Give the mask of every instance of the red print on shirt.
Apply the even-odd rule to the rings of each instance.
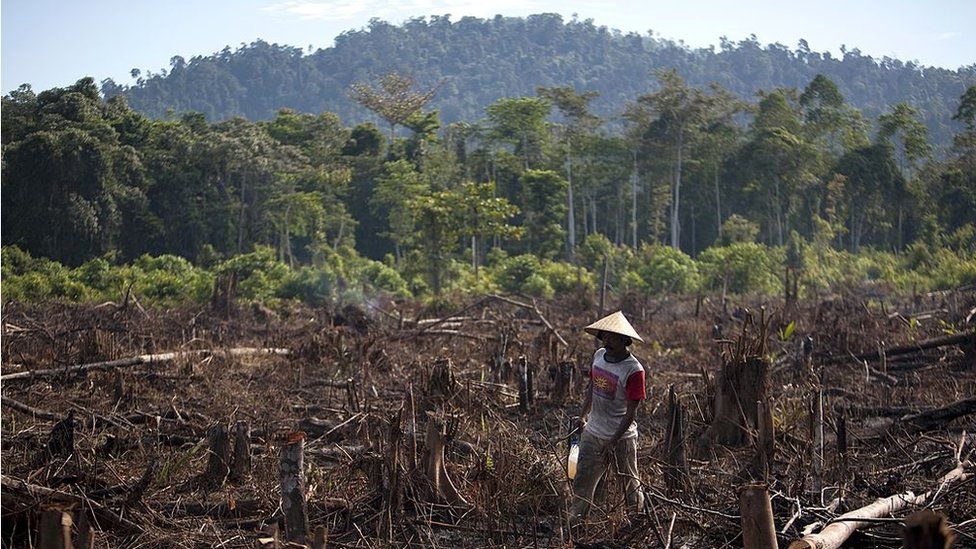
[[[618,380],[616,376],[597,367],[592,368],[593,389],[593,393],[598,396],[608,399],[614,399],[616,395]]]

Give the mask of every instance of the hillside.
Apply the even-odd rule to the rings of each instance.
[[[873,120],[889,106],[903,101],[918,109],[936,147],[941,149],[951,141],[951,116],[966,85],[976,82],[976,64],[953,71],[887,58],[878,60],[847,48],[841,58],[810,50],[802,39],[796,50],[780,44],[763,45],[753,38],[737,42],[723,41],[719,48],[695,49],[650,35],[626,34],[600,26],[591,21],[566,20],[552,13],[519,18],[497,16],[492,19],[435,17],[414,19],[398,27],[376,19],[366,28],[339,35],[334,47],[305,54],[301,49],[258,41],[233,51],[229,48],[208,57],[173,57],[170,69],[141,75],[132,87],[106,80],[101,89],[106,96],[125,95],[133,108],[157,118],[168,112],[200,111],[213,121],[240,115],[253,120],[270,118],[283,106],[306,112],[335,111],[347,124],[365,120],[368,115],[348,98],[349,85],[392,71],[411,74],[419,84],[439,87],[434,104],[445,122],[480,120],[485,107],[501,97],[534,95],[538,86],[571,85],[580,91],[591,90],[601,93],[593,106],[596,114],[612,118],[640,94],[654,90],[654,71],[672,67],[692,85],[704,87],[714,82],[744,99],[753,100],[757,91],[785,87],[803,89],[819,72],[834,80],[847,101]]]

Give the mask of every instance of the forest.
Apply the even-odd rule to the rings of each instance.
[[[25,87],[3,98],[4,295],[11,299],[111,299],[130,285],[166,301],[205,301],[215,278],[227,272],[241,279],[245,297],[294,298],[323,302],[376,289],[402,296],[440,295],[444,290],[520,292],[544,298],[574,287],[593,288],[605,270],[611,289],[648,295],[709,291],[778,294],[789,270],[800,292],[817,291],[846,280],[869,281],[903,289],[941,289],[973,283],[976,138],[976,85],[962,93],[949,122],[959,127],[945,156],[936,155],[916,109],[898,103],[872,121],[848,104],[833,81],[819,74],[801,89],[758,90],[756,103],[745,103],[718,86],[696,89],[673,71],[657,72],[658,90],[635,96],[622,114],[622,131],[611,131],[589,106],[599,95],[566,87],[539,88],[534,96],[501,98],[486,108],[482,124],[444,123],[430,105],[437,91],[396,72],[352,86],[348,94],[384,121],[345,127],[334,113],[311,114],[282,109],[271,120],[254,122],[239,118],[211,123],[199,112],[157,121],[130,109],[122,95],[103,99],[92,79],[37,94]]]
[[[133,68],[130,83],[107,80],[100,84],[105,97],[124,95],[135,110],[154,117],[200,111],[212,122],[240,115],[250,120],[269,120],[283,107],[302,112],[335,112],[350,126],[370,119],[369,113],[348,96],[349,86],[394,72],[409,75],[424,87],[440,87],[432,103],[445,123],[462,122],[474,123],[482,118],[486,107],[501,98],[534,95],[539,87],[567,86],[600,94],[593,101],[593,112],[619,127],[618,115],[639,95],[657,90],[656,71],[673,69],[693,87],[706,88],[715,83],[743,101],[753,101],[757,90],[804,87],[819,73],[833,81],[848,102],[872,121],[895,104],[905,103],[916,109],[937,151],[948,149],[957,127],[950,121],[960,95],[976,78],[976,64],[952,70],[921,65],[914,61],[866,56],[857,47],[841,45],[841,56],[815,51],[801,38],[796,45],[762,44],[753,36],[735,42],[723,37],[717,47],[694,49],[649,30],[645,34],[625,33],[594,24],[593,20],[563,19],[559,14],[539,14],[526,17],[462,18],[452,22],[450,16],[419,17],[397,26],[375,18],[366,28],[347,31],[336,38],[334,46],[315,51],[258,41],[205,56],[173,56],[168,67]]]

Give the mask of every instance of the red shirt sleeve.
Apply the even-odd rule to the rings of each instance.
[[[626,383],[625,392],[627,400],[643,400],[646,398],[645,387],[645,373],[643,368],[629,376]]]

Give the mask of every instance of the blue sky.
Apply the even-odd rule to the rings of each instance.
[[[842,44],[878,58],[885,56],[953,69],[976,63],[976,0],[836,0],[791,2],[750,0],[674,0],[559,2],[548,0],[417,0],[397,1],[375,0],[211,0],[150,2],[139,0],[4,0],[0,6],[2,53],[0,86],[5,94],[25,82],[40,90],[71,84],[81,77],[112,78],[121,83],[131,83],[131,68],[156,71],[168,66],[171,56],[208,55],[227,46],[234,48],[257,39],[300,47],[327,48],[342,31],[363,28],[373,16],[396,24],[412,17],[450,14],[455,20],[466,15],[489,17],[497,13],[514,17],[546,12],[593,20],[597,24],[625,31],[648,32],[696,47],[718,44],[721,35],[735,41],[755,34],[762,43],[778,42],[794,48],[800,38],[806,39],[813,50],[837,53]]]

